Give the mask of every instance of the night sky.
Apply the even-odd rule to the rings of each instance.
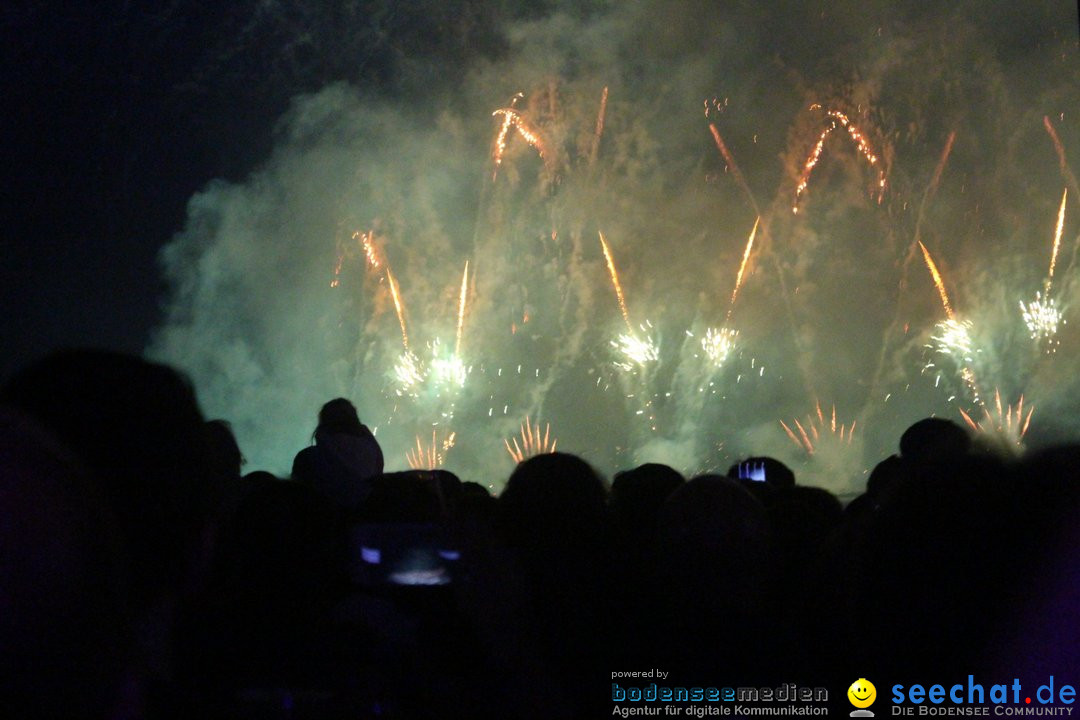
[[[453,427],[460,432],[458,458],[471,473],[499,474],[509,469],[480,458],[527,415],[553,420],[563,448],[590,456],[606,471],[654,456],[689,471],[710,469],[742,450],[786,442],[776,420],[803,415],[819,401],[868,422],[866,454],[880,458],[905,424],[933,412],[959,419],[953,399],[966,391],[947,370],[920,371],[941,308],[921,261],[904,263],[916,229],[940,261],[955,303],[985,331],[984,391],[1001,386],[1008,404],[1025,392],[1041,403],[1045,438],[1066,438],[1080,407],[1076,335],[1065,335],[1057,364],[1030,360],[1015,303],[1037,288],[1065,178],[1042,122],[1052,118],[1074,168],[1080,166],[1080,58],[1076,2],[1063,0],[934,4],[879,2],[262,2],[177,2],[6,3],[1,10],[3,174],[2,375],[59,346],[97,346],[148,354],[191,373],[207,413],[233,419],[246,454],[277,472],[305,440],[317,403],[339,393],[354,397],[398,466],[409,438]],[[466,353],[473,373],[455,406],[444,395],[401,400],[387,377],[401,343],[381,276],[367,275],[348,240],[353,231],[373,228],[400,279],[418,354],[452,337],[450,314],[465,259],[476,271]],[[708,121],[719,125],[774,233],[759,249],[737,314],[743,346],[724,373],[697,371],[690,336],[720,322],[755,211],[708,135]],[[654,322],[662,356],[637,384],[612,367],[608,337],[622,330],[595,237],[606,233],[624,277],[632,323]],[[841,109],[865,130],[890,178],[886,196],[868,194],[866,164],[845,140],[831,139],[811,179],[801,216],[789,215],[791,189],[824,118],[816,103]],[[520,90],[522,112],[559,150],[542,161],[519,139],[496,174],[488,156],[500,109]],[[1071,199],[1059,289],[1065,306],[1080,294],[1073,265],[1080,196]],[[600,88],[611,86],[606,128],[595,159],[588,159]],[[931,204],[926,186],[951,131],[957,142]],[[740,422],[747,432],[723,447],[702,430]],[[524,366],[532,384],[505,387],[501,372]],[[722,387],[713,400],[692,400],[698,387]],[[329,292],[335,262],[343,268],[340,286]],[[626,426],[613,434],[591,434],[606,423]],[[653,413],[660,430],[633,425]]]
[[[157,258],[161,248],[183,226],[188,198],[215,178],[240,180],[267,158],[273,146],[275,125],[293,97],[337,81],[351,82],[371,93],[389,95],[399,90],[401,58],[428,58],[452,84],[454,63],[466,55],[497,54],[501,41],[494,27],[511,9],[500,3],[451,2],[279,3],[129,2],[107,1],[55,3],[13,2],[0,7],[0,79],[5,109],[0,119],[4,177],[0,203],[5,252],[0,298],[3,376],[53,348],[92,345],[140,353],[160,316],[166,290]]]

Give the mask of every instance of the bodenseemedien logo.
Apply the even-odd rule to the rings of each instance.
[[[866,708],[871,706],[876,698],[876,688],[872,683],[864,678],[859,678],[848,688],[847,695],[850,702],[857,709],[850,713],[850,717],[874,717],[874,713]]]

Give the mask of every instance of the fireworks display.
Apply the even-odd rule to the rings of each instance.
[[[456,433],[452,432],[442,441],[437,440],[437,431],[433,428],[430,443],[426,444],[418,434],[415,439],[415,447],[406,450],[406,460],[410,468],[416,470],[431,470],[440,468],[444,465],[447,453],[455,444]]]
[[[884,169],[879,167],[879,159],[873,150],[864,134],[852,123],[847,115],[837,110],[829,110],[825,113],[830,122],[821,132],[812,150],[804,163],[795,192],[795,199],[792,208],[793,213],[798,213],[800,196],[807,190],[811,173],[817,164],[823,151],[826,141],[833,131],[841,127],[845,129],[860,153],[872,167],[878,168],[876,190],[878,202],[882,201],[886,185],[886,175]],[[813,104],[811,110],[821,109],[821,105]]]
[[[622,288],[612,255],[602,233],[599,233],[599,238],[609,274],[621,314],[628,330],[628,334],[632,334],[632,330]]]
[[[520,427],[520,445],[516,436],[508,440],[504,440],[505,448],[515,463],[520,463],[531,456],[555,452],[557,441],[550,433],[550,423],[546,423],[542,435],[539,422],[533,425],[527,416],[525,420]]]
[[[956,417],[961,406],[976,429],[1050,440],[1066,439],[1080,408],[1074,325],[1078,246],[1062,185],[1078,195],[1068,152],[1080,143],[1075,121],[1080,112],[1073,43],[1023,43],[1031,63],[1013,74],[998,61],[1007,24],[926,13],[923,24],[889,10],[871,27],[854,20],[840,32],[828,7],[776,25],[777,33],[753,33],[751,46],[711,56],[696,33],[731,28],[730,8],[716,6],[716,18],[673,25],[673,37],[643,39],[630,5],[613,2],[573,17],[536,17],[500,31],[499,53],[447,70],[418,62],[392,94],[376,98],[341,83],[298,98],[281,123],[277,149],[249,179],[211,184],[190,203],[187,226],[162,255],[173,296],[149,354],[189,371],[209,415],[232,418],[246,457],[283,472],[310,435],[311,415],[330,397],[350,397],[390,457],[418,467],[446,464],[448,448],[432,426],[459,432],[449,469],[486,484],[506,478],[504,447],[514,460],[554,449],[553,424],[564,450],[581,454],[607,474],[646,461],[666,462],[687,473],[725,467],[740,456],[771,455],[811,474],[835,453],[854,477],[891,452],[906,426],[929,415]],[[817,404],[821,396],[858,419],[859,433]],[[982,387],[1025,402],[997,414]],[[820,482],[841,486],[836,465]],[[1048,217],[1057,219],[1047,261]],[[767,84],[774,60],[786,69]]]
[[[815,408],[816,412],[807,416],[804,423],[797,418],[793,420],[794,430],[783,421],[779,422],[789,439],[809,455],[813,455],[817,452],[820,445],[827,437],[831,442],[840,446],[850,445],[853,439],[856,424],[854,421],[849,425],[842,423],[838,424],[835,406],[832,407],[831,414],[828,418],[823,412],[819,402]]]
[[[709,361],[718,368],[722,367],[735,347],[738,331],[727,328],[708,328],[704,336],[701,340],[701,345],[704,352]]]
[[[989,408],[983,408],[984,419],[977,421],[961,408],[960,412],[965,422],[972,430],[978,434],[998,439],[1012,446],[1022,446],[1024,437],[1028,430],[1035,407],[1029,405],[1025,416],[1024,409],[1024,397],[1021,395],[1015,407],[1011,405],[1003,408],[999,389],[995,390],[994,403],[995,410],[993,414]]]

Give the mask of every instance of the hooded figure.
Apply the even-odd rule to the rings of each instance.
[[[384,461],[381,449],[372,432],[360,422],[356,409],[348,399],[338,398],[326,403],[320,411],[318,425],[313,435],[314,444],[300,451],[294,459],[292,474],[294,480],[309,484],[342,510],[354,511],[371,491],[370,478],[382,474]]]

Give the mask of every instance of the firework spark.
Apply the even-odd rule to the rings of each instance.
[[[506,147],[508,134],[513,125],[516,114],[514,108],[519,100],[523,98],[524,94],[519,91],[511,100],[509,108],[499,109],[492,113],[493,116],[503,114],[503,121],[497,134],[493,144],[493,159],[494,167],[492,178],[494,180],[497,171],[502,162]]]
[[[817,163],[823,150],[825,142],[832,131],[842,126],[856,145],[858,150],[871,166],[878,166],[879,159],[866,138],[844,113],[836,110],[827,110],[826,115],[831,119],[829,124],[821,133],[813,149],[805,162],[795,194],[795,201],[792,208],[793,213],[798,213],[798,202],[801,195],[807,188],[810,175]],[[878,203],[882,202],[887,182],[884,169],[878,168]],[[816,109],[821,107],[815,104],[810,109]]]
[[[505,448],[516,463],[520,463],[532,456],[556,452],[557,439],[550,436],[550,423],[546,423],[542,436],[539,422],[533,426],[527,416],[525,420],[521,425],[520,444],[517,437],[504,441]]]
[[[952,149],[956,136],[955,129],[949,135],[931,181],[927,189],[926,197],[931,198],[936,192]]]
[[[708,328],[700,343],[707,358],[718,368],[722,367],[735,346],[739,331],[725,327],[720,328]]]
[[[988,408],[983,407],[984,417],[983,421],[976,421],[961,408],[960,412],[968,426],[977,433],[995,436],[1002,438],[1016,446],[1020,446],[1027,431],[1035,408],[1030,405],[1025,416],[1024,411],[1024,397],[1021,395],[1015,408],[1011,405],[1003,407],[999,390],[995,389],[995,405],[996,413],[992,413]]]
[[[340,275],[345,257],[344,252],[339,252],[336,260],[332,278],[330,284],[331,289],[340,286]]]
[[[630,322],[623,292],[616,268],[609,248],[601,231],[599,235],[601,245],[620,310],[627,328],[628,333],[632,334]]]
[[[382,266],[382,262],[379,256],[378,251],[374,243],[374,231],[370,231],[363,233],[356,231],[352,237],[359,242],[364,253],[368,267],[372,270],[377,270]]]
[[[608,95],[608,88],[606,85],[602,91],[600,104],[597,117],[593,141],[590,152],[589,161],[590,167],[595,164],[604,127]]]
[[[1067,199],[1067,187],[1063,192],[1061,203],[1059,209],[1051,258],[1046,285],[1046,290],[1049,295],[1050,286],[1053,278],[1063,230]]]
[[[445,358],[437,356],[433,358],[430,364],[431,368],[431,376],[438,385],[463,388],[468,374],[468,369],[457,354]],[[435,352],[437,353],[437,344]]]
[[[782,419],[780,423],[788,437],[798,446],[812,456],[816,453],[822,437],[832,437],[841,445],[850,445],[854,435],[856,424],[855,420],[849,426],[842,423],[838,425],[835,404],[832,408],[831,415],[827,420],[819,401],[816,405],[816,413],[809,414],[805,419],[805,426],[797,417],[793,421],[798,433],[792,430]]]
[[[1019,302],[1023,319],[1029,331],[1031,339],[1038,342],[1047,341],[1047,354],[1054,352],[1059,342],[1056,337],[1059,325],[1062,321],[1060,312],[1054,300],[1050,296],[1043,297],[1042,293],[1037,292],[1034,300],[1028,303]]]
[[[425,369],[417,356],[409,351],[405,351],[396,360],[393,370],[393,375],[397,384],[396,395],[401,396],[416,396],[420,385],[424,382],[426,375]]]
[[[632,332],[620,335],[610,343],[620,354],[620,359],[613,362],[620,369],[630,372],[636,367],[645,367],[659,358],[659,350],[656,342],[649,334],[652,325],[641,325],[642,336]]]
[[[949,320],[955,320],[955,315],[952,308],[940,273],[937,266],[925,245],[920,240],[918,244],[922,251],[924,259],[941,299],[943,308]]]
[[[938,323],[935,327],[937,334],[932,336],[937,352],[953,357],[959,362],[965,363],[972,362],[975,351],[974,344],[971,336],[972,322],[965,320],[958,320],[954,318],[949,318]]]
[[[1046,130],[1050,136],[1055,148],[1059,161],[1059,167],[1060,171],[1064,177],[1074,189],[1074,193],[1080,194],[1080,186],[1078,186],[1077,180],[1068,165],[1064,146],[1048,116],[1044,116],[1043,122]]]
[[[971,365],[974,361],[974,356],[979,352],[975,345],[971,335],[972,323],[967,320],[960,320],[954,317],[950,317],[935,326],[936,334],[930,338],[934,343],[931,347],[938,353],[950,357],[960,369],[961,378],[970,391],[974,402],[982,404],[975,375]]]
[[[760,221],[760,215],[756,219],[747,243],[738,272],[734,288],[732,294],[729,309],[727,315],[728,320],[730,321],[737,295],[742,283],[745,269],[749,260]]]
[[[821,133],[813,149],[804,164],[800,178],[796,188],[795,197],[795,201],[792,207],[793,213],[798,213],[798,202],[801,195],[806,189],[808,185],[810,174],[816,165],[823,150],[824,144],[831,132],[836,129],[836,124],[830,124]]]
[[[717,147],[728,166],[730,167],[736,180],[747,195],[756,212],[758,211],[757,204],[751,191],[732,155],[726,145],[715,123],[709,123],[709,127]]]
[[[397,283],[388,265],[386,271],[386,275],[402,334],[403,346],[407,354],[409,351],[409,340],[405,322],[404,311]]]
[[[410,468],[416,470],[433,470],[443,466],[447,452],[454,447],[456,433],[452,432],[441,442],[437,440],[436,430],[433,428],[430,445],[425,445],[418,434],[416,438],[416,447],[406,451],[406,458]]]
[[[455,356],[460,356],[467,296],[468,282],[468,272],[469,264],[467,260],[464,269],[460,291],[458,315],[455,345]]]

